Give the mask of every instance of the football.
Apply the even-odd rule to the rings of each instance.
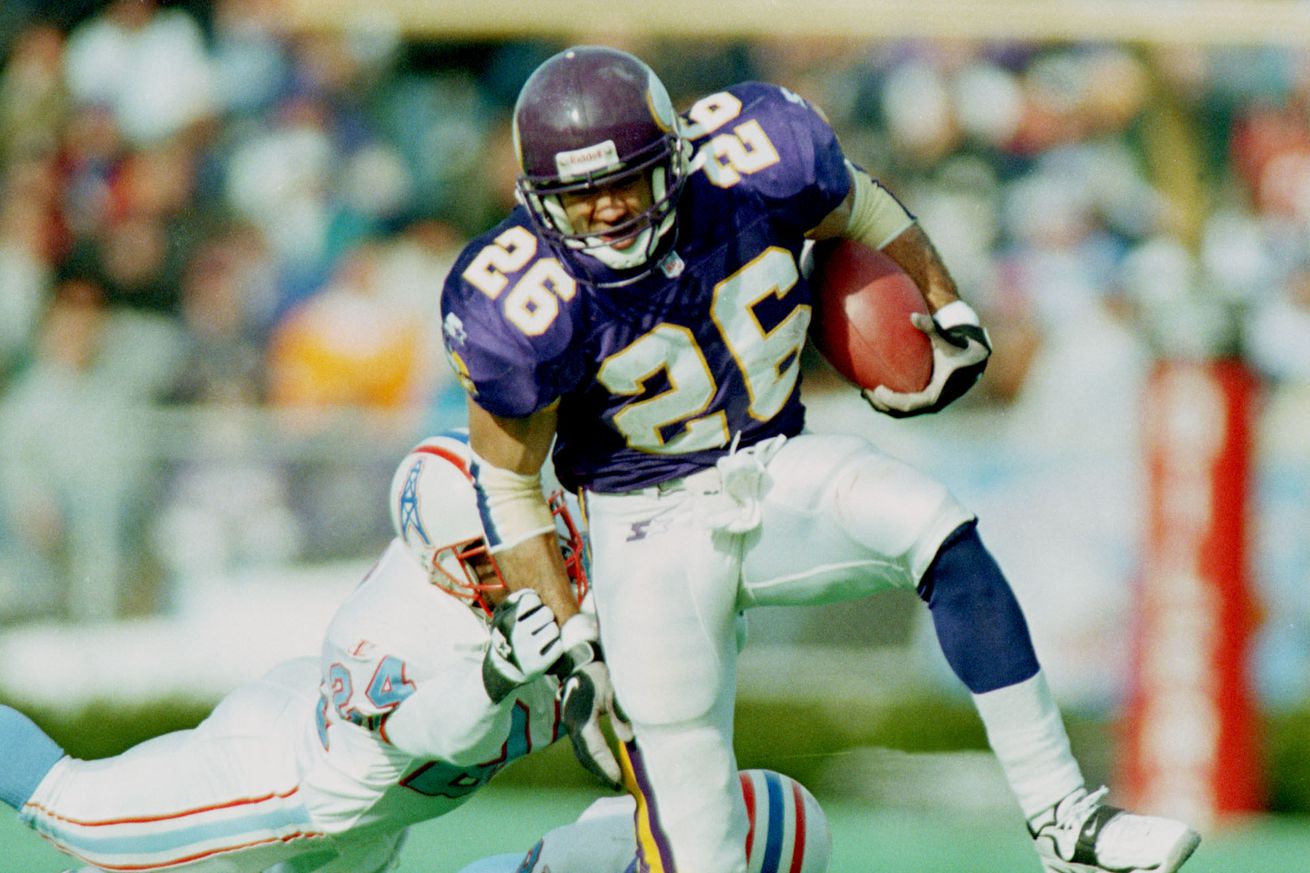
[[[844,378],[861,387],[872,389],[882,384],[897,392],[916,392],[926,387],[931,377],[933,364],[931,343],[927,336],[911,324],[910,315],[914,312],[928,313],[927,306],[912,279],[886,254],[854,241],[842,239],[819,242],[813,249],[813,267],[810,277],[814,305],[809,337],[819,352]]]

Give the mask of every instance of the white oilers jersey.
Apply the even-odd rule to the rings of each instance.
[[[333,618],[321,656],[292,659],[232,691],[197,728],[156,737],[112,758],[88,761],[65,757],[54,765],[20,812],[20,818],[62,851],[97,869],[202,873],[261,873],[322,870],[374,873],[393,868],[405,826],[455,809],[510,761],[550,743],[558,734],[557,682],[547,677],[523,687],[500,704],[492,704],[481,685],[481,657],[490,631],[466,604],[435,588],[402,545],[395,542]]]
[[[314,823],[330,834],[375,824],[388,827],[433,818],[459,806],[509,762],[548,745],[560,736],[557,682],[549,676],[521,688],[499,705],[491,703],[481,683],[481,662],[489,634],[486,624],[467,605],[434,587],[397,539],[332,619],[321,651],[322,683],[314,716],[307,725],[305,783],[307,802]]]

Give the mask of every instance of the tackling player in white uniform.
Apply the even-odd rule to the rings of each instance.
[[[595,718],[606,708],[607,677],[636,735],[621,747],[624,781],[638,796],[640,873],[747,873],[741,845],[749,823],[738,791],[732,741],[736,667],[734,616],[743,607],[845,601],[890,588],[914,591],[927,603],[943,655],[972,696],[1048,873],[1173,873],[1194,850],[1200,837],[1180,821],[1126,813],[1087,790],[1013,592],[981,540],[974,515],[938,482],[856,437],[806,433],[798,367],[813,307],[799,258],[808,241],[842,236],[883,250],[915,280],[931,313],[932,379],[923,391],[901,394],[880,388],[865,395],[877,410],[896,417],[938,412],[970,389],[985,369],[991,342],[919,224],[878,182],[848,160],[824,116],[799,95],[769,83],[743,82],[702,98],[679,117],[659,77],[638,58],[603,46],[578,46],[549,58],[526,80],[513,112],[519,204],[501,223],[470,243],[452,267],[441,296],[445,350],[467,393],[474,472],[489,541],[509,581],[534,586],[561,619],[572,614],[563,573],[554,560],[537,475],[548,454],[562,483],[585,499],[600,632],[610,673],[584,664]],[[578,755],[613,785],[621,770],[605,746],[583,742]]]
[[[472,490],[466,436],[455,433],[427,439],[405,458],[393,479],[391,509],[397,536],[329,624],[320,657],[291,660],[229,694],[198,728],[154,738],[110,759],[83,761],[68,756],[33,723],[12,708],[0,706],[0,799],[17,809],[21,819],[59,849],[97,870],[246,873],[269,870],[368,873],[393,869],[407,824],[441,816],[465,802],[505,765],[561,737],[561,686],[546,670],[588,647],[590,616],[582,614],[561,633],[552,613],[530,592],[507,593],[487,553]],[[555,502],[561,556],[579,596],[585,587],[581,540],[562,502]]]

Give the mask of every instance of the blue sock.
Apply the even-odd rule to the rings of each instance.
[[[994,559],[983,544],[976,530],[976,522],[971,521],[956,529],[944,542],[919,587],[919,596],[929,604],[940,647],[952,669],[971,692],[979,694],[1025,681],[1037,673],[1039,666],[1025,620],[1016,598]]]
[[[22,808],[46,774],[66,754],[48,735],[23,714],[8,706],[0,705],[0,800],[16,809]]]

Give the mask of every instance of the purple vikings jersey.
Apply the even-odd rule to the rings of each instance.
[[[802,429],[804,413],[799,397],[799,360],[810,318],[810,289],[797,268],[804,235],[841,203],[851,187],[844,158],[831,127],[808,103],[786,89],[764,83],[744,83],[699,100],[684,117],[683,134],[694,144],[690,174],[677,209],[676,243],[648,277],[624,287],[597,287],[577,281],[534,228],[523,206],[464,250],[447,277],[441,301],[446,351],[461,382],[480,406],[499,417],[524,417],[560,401],[554,466],[565,487],[615,492],[651,485],[711,466],[737,438],[743,447],[778,434],[794,435]]]

